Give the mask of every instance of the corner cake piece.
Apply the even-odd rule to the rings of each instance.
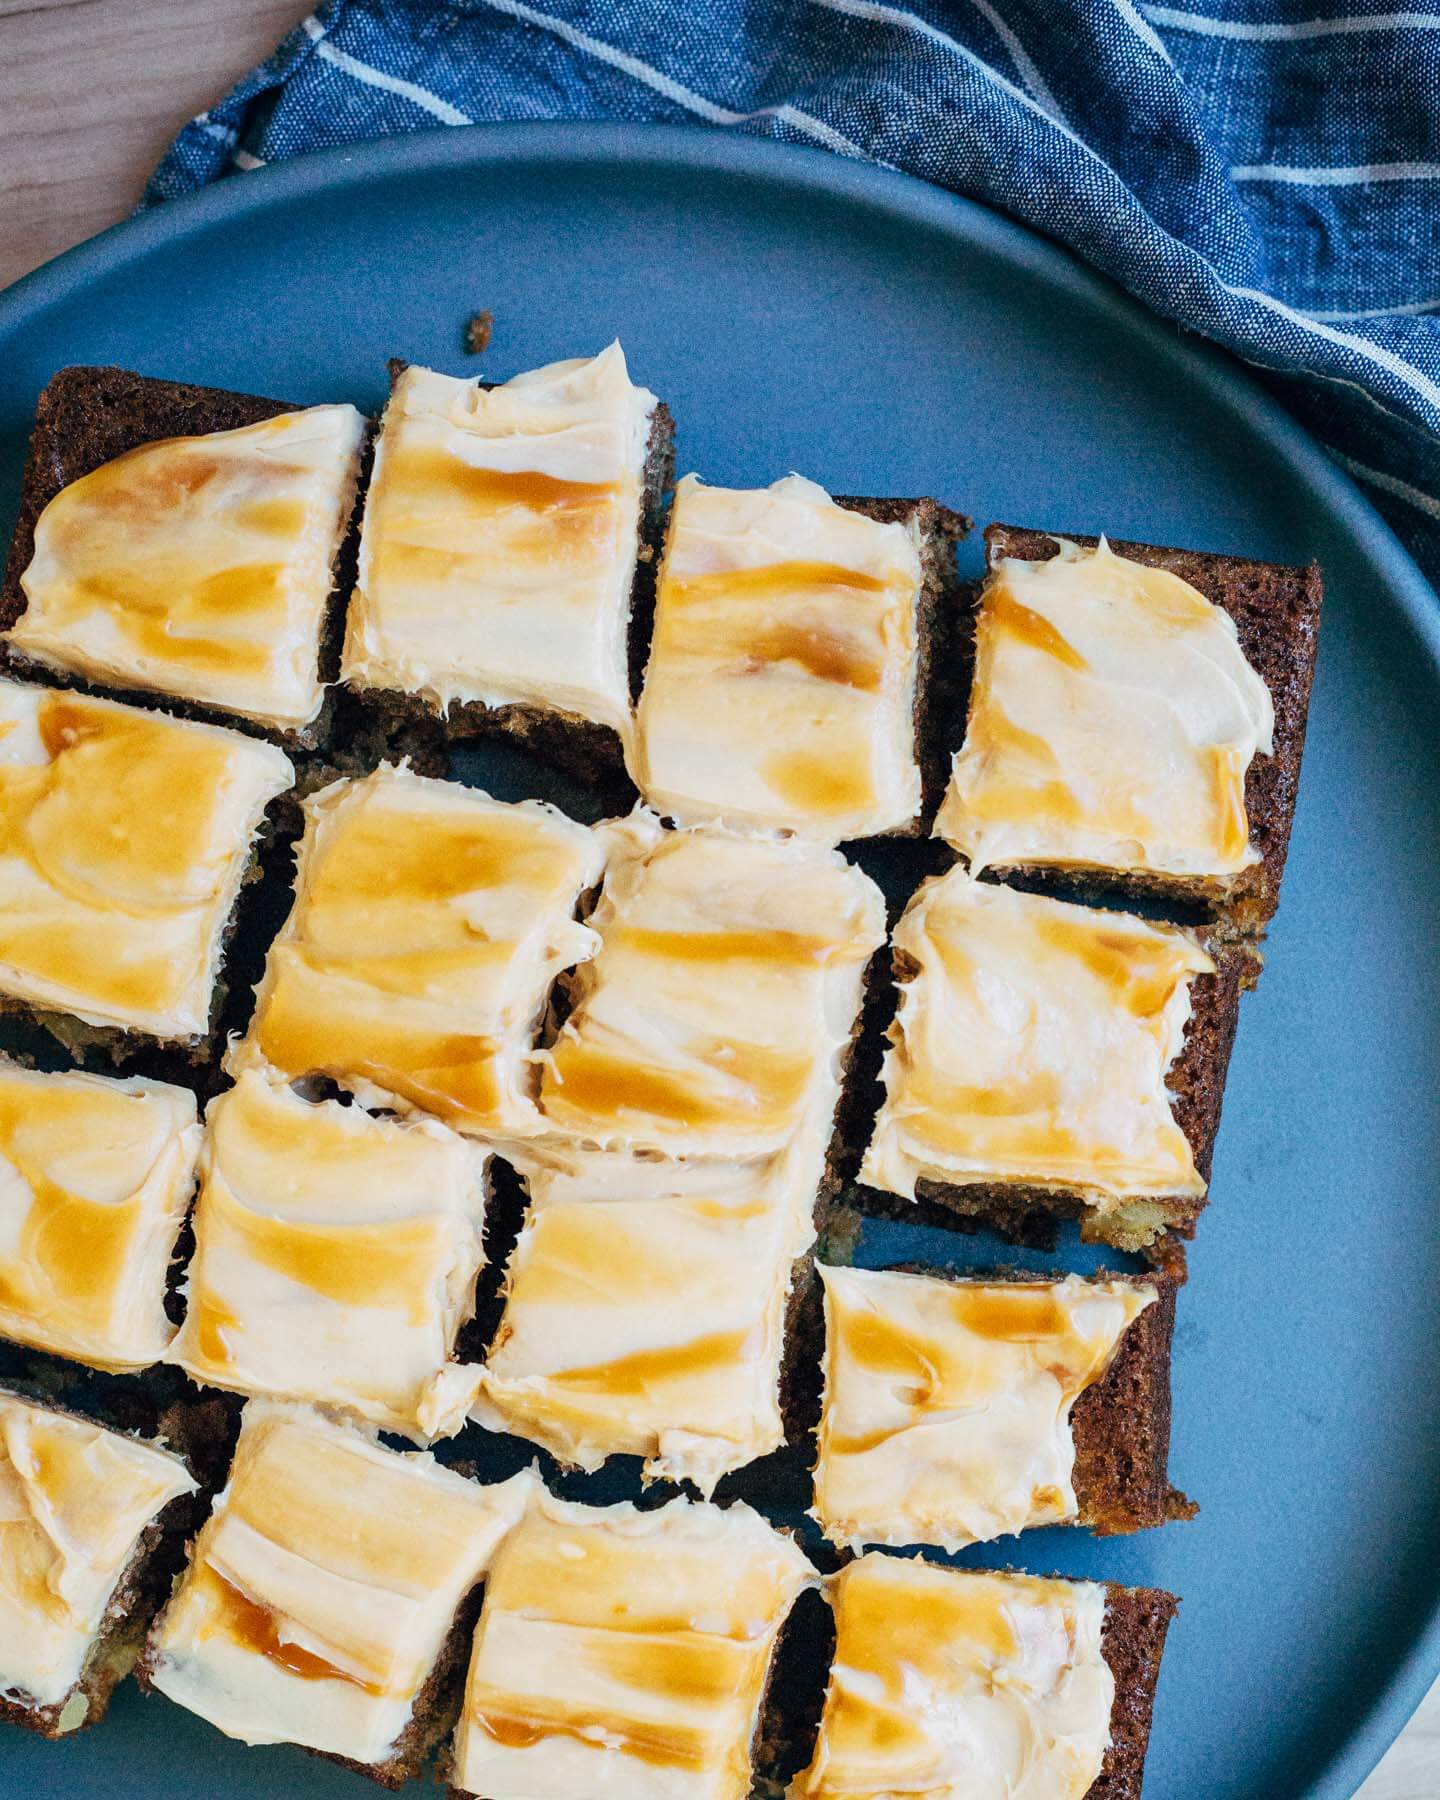
[[[758,491],[708,487],[691,474],[677,485],[658,583],[653,638],[637,721],[632,773],[644,799],[659,812],[685,824],[716,820],[738,828],[786,829],[829,843],[881,834],[919,832],[926,793],[933,799],[941,783],[925,728],[934,714],[927,694],[934,644],[953,608],[953,545],[969,524],[929,500],[834,500],[816,483],[792,475]]]
[[[506,730],[542,753],[571,744],[570,762],[582,773],[592,761],[616,770],[631,728],[630,629],[637,574],[652,555],[660,505],[673,465],[671,417],[654,395],[632,383],[618,342],[594,357],[553,363],[493,387],[414,366],[399,371],[383,420],[362,530],[358,587],[350,608],[342,666],[344,681],[374,704],[446,715],[452,730]]]
[[[928,1800],[964,1800],[1022,1794],[1029,1800],[1140,1800],[1154,1694],[1164,1642],[1177,1602],[1160,1590],[948,1568],[872,1552],[847,1565],[827,1584],[836,1620],[836,1649],[814,1758],[790,1788],[791,1800],[885,1800],[924,1793]]]
[[[13,1394],[0,1391],[0,1717],[55,1739],[102,1719],[114,1687],[129,1673],[160,1597],[155,1587],[155,1554],[166,1534],[184,1528],[167,1509],[197,1489],[184,1461],[162,1448],[102,1427],[85,1418],[32,1404]]]
[[[508,805],[459,784],[417,777],[404,767],[384,766],[362,780],[341,780],[307,800],[291,915],[271,948],[247,1038],[228,1058],[232,1072],[267,1063],[295,1078],[320,1073],[376,1104],[424,1109],[460,1130],[523,1136],[541,1127],[534,1100],[539,1078],[532,1051],[553,977],[591,954],[598,939],[574,918],[579,897],[599,882],[604,854],[600,837],[538,800]]]
[[[688,1480],[707,1496],[722,1475],[778,1448],[787,1438],[779,1391],[794,1267],[813,1242],[819,1159],[782,1155],[752,1163],[647,1160],[610,1153],[536,1153],[514,1159],[527,1179],[531,1209],[507,1271],[505,1308],[471,1415],[483,1425],[533,1438],[566,1464],[593,1470],[614,1454],[642,1456],[645,1477]]]
[[[1294,568],[1229,557],[990,526],[986,533],[991,571],[979,597],[969,721],[935,831],[979,868],[1074,880],[1084,887],[1156,894],[1251,930],[1263,927],[1275,910],[1290,832],[1318,637],[1322,584],[1318,567]]]
[[[1159,1526],[1170,1516],[1167,1465],[1170,1413],[1169,1351],[1174,1309],[1174,1286],[1136,1278],[980,1279],[823,1266],[826,1330],[824,1403],[818,1438],[814,1515],[828,1538],[843,1546],[928,1544],[951,1551],[1046,1524],[1090,1524],[1102,1535]]]
[[[886,1095],[861,1167],[861,1181],[892,1194],[928,1200],[1004,1227],[1032,1211],[1082,1214],[1086,1236],[1129,1249],[1142,1249],[1167,1230],[1189,1232],[1203,1205],[1240,990],[1253,981],[1257,961],[1246,948],[1206,947],[1190,931],[1024,893],[975,879],[960,865],[918,888],[893,934],[900,1002],[882,1072]]]
[[[827,1145],[870,957],[884,941],[884,905],[875,883],[835,852],[795,841],[746,837],[708,826],[665,833],[654,815],[642,809],[604,829],[613,847],[600,902],[590,918],[602,946],[570,983],[574,1008],[548,1056],[541,1083],[540,1111],[559,1134],[603,1148],[650,1149],[672,1155],[741,1158],[767,1155],[800,1141]]]
[[[817,1584],[814,1571],[797,1546],[750,1509],[678,1501],[646,1513],[627,1505],[598,1509],[561,1503],[542,1493],[496,1559],[487,1588],[448,1776],[456,1791],[490,1800],[574,1800],[575,1795],[632,1794],[659,1800],[746,1800],[776,1639],[795,1599]]]
[[[162,1358],[175,1332],[164,1312],[168,1269],[191,1199],[200,1140],[195,1098],[188,1090],[147,1079],[110,1080],[84,1073],[37,1073],[0,1058],[0,1337],[111,1372],[142,1370]]]
[[[295,771],[281,750],[234,732],[78,694],[0,680],[0,1010],[35,1016],[66,1041],[100,1040],[123,1051],[128,1033],[140,1033],[204,1052],[211,1027],[224,939],[267,804],[291,785]]]
[[[338,607],[336,564],[353,510],[367,422],[348,404],[292,409],[279,402],[138,376],[119,369],[72,367],[55,374],[39,400],[16,537],[0,602],[4,648],[13,664],[34,666],[94,690],[134,690],[169,697],[308,744],[315,741],[329,670],[320,667]]]
[[[152,1633],[139,1672],[141,1681],[247,1744],[294,1743],[344,1764],[392,1789],[413,1778],[452,1721],[475,1604],[475,1593],[503,1537],[516,1526],[536,1479],[528,1471],[486,1487],[439,1465],[428,1453],[399,1453],[302,1407],[253,1400],[246,1406],[229,1482],[194,1544],[189,1566]]]
[[[458,1431],[475,1390],[476,1372],[450,1361],[459,1329],[473,1314],[482,1243],[488,1153],[433,1121],[384,1119],[334,1101],[307,1102],[272,1075],[250,1070],[208,1107],[193,1255],[186,1280],[186,1320],[167,1357],[200,1382],[243,1394],[280,1396],[332,1406],[422,1442]]]

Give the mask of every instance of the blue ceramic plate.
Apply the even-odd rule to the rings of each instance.
[[[1360,494],[1232,364],[1185,343],[1061,253],[993,215],[905,178],[796,148],[684,129],[531,126],[450,131],[335,152],[242,178],[107,233],[0,298],[0,506],[13,507],[35,395],[56,366],[84,360],[292,398],[380,405],[392,354],[462,371],[461,323],[480,307],[497,315],[485,372],[496,376],[622,338],[634,369],[676,412],[681,468],[748,485],[797,469],[842,492],[932,493],[977,516],[1325,564],[1327,612],[1294,845],[1265,980],[1244,1010],[1212,1185],[1179,1315],[1172,1476],[1203,1505],[1199,1519],[1126,1541],[1052,1529],[973,1559],[1172,1588],[1185,1602],[1166,1657],[1150,1755],[1148,1800],[1348,1800],[1440,1669],[1440,1222],[1433,1171],[1440,1142],[1440,966],[1434,937],[1440,845],[1440,606]],[[362,1793],[357,1778],[288,1750],[243,1750],[159,1698],[145,1701],[130,1687],[100,1730],[56,1748],[8,1731],[0,1742],[0,1797],[100,1791],[116,1799]],[[866,1260],[983,1261],[995,1244],[882,1227],[865,1242]],[[512,758],[469,771],[510,793],[535,780]]]

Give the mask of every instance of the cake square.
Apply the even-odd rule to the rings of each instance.
[[[929,1544],[950,1551],[1047,1524],[1085,1524],[1105,1535],[1162,1525],[1171,1514],[1167,1467],[1170,1408],[1169,1352],[1174,1306],[1173,1285],[1139,1278],[983,1279],[822,1266],[826,1328],[824,1401],[817,1446],[814,1514],[828,1538],[841,1546]]]
[[[785,1154],[753,1163],[648,1160],[611,1153],[537,1153],[516,1159],[529,1188],[529,1214],[507,1269],[505,1310],[488,1356],[472,1417],[488,1427],[534,1438],[565,1464],[593,1470],[613,1455],[643,1456],[645,1479],[687,1480],[708,1497],[720,1476],[778,1448],[787,1439],[780,1382],[796,1265],[811,1245],[820,1168]]]
[[[41,1017],[50,1029],[76,1038],[75,1019],[116,1048],[133,1032],[203,1050],[212,1022],[225,937],[266,806],[293,783],[294,769],[280,749],[230,731],[75,693],[0,680],[0,1009]]]
[[[164,1312],[168,1270],[191,1199],[200,1138],[195,1098],[187,1089],[137,1077],[117,1081],[82,1073],[40,1073],[0,1058],[0,1337],[111,1372],[142,1370],[161,1359],[175,1333]]]
[[[1135,893],[1154,893],[1250,930],[1263,928],[1275,909],[1289,840],[1318,638],[1322,585],[1319,569],[992,526],[986,532],[990,572],[977,603],[968,728],[935,829],[978,868]]]
[[[597,835],[537,800],[507,805],[456,783],[418,777],[404,767],[383,766],[363,779],[338,781],[307,800],[290,916],[271,948],[248,1035],[228,1061],[233,1072],[267,1062],[293,1078],[320,1073],[375,1104],[423,1109],[460,1130],[523,1137],[541,1126],[534,1100],[540,1078],[532,1048],[554,976],[590,955],[598,940],[574,918],[579,897],[600,880],[604,849]]]
[[[79,1416],[36,1405],[14,1394],[0,1391],[0,1717],[54,1739],[100,1721],[115,1687],[128,1674],[161,1595],[158,1553],[163,1539],[184,1528],[173,1505],[197,1490],[185,1462],[160,1446],[125,1436]]]
[[[0,602],[8,658],[92,691],[149,692],[308,744],[317,741],[339,609],[337,562],[354,506],[367,423],[349,404],[291,408],[283,403],[135,375],[119,369],[72,367],[57,372],[39,399],[17,530]]]
[[[195,1219],[195,1251],[185,1279],[186,1317],[167,1358],[200,1382],[246,1395],[277,1396],[333,1407],[421,1442],[451,1434],[462,1426],[477,1374],[451,1360],[458,1332],[474,1311],[476,1278],[484,1260],[482,1237],[489,1154],[434,1120],[401,1121],[333,1101],[307,1102],[275,1075],[251,1069],[208,1106]]]
[[[980,881],[958,865],[918,888],[892,936],[900,1001],[884,1063],[885,1098],[861,1166],[862,1182],[909,1199],[922,1198],[1002,1224],[1031,1210],[1082,1213],[1086,1235],[1127,1249],[1142,1249],[1166,1230],[1189,1232],[1203,1204],[1239,995],[1259,967],[1250,950],[1219,945],[1208,950],[1192,932]]]
[[[926,728],[933,714],[927,690],[937,641],[954,608],[952,551],[969,524],[929,500],[836,500],[814,483],[794,474],[756,491],[710,487],[691,474],[677,484],[659,576],[650,656],[639,704],[633,773],[643,798],[658,812],[686,824],[716,821],[738,828],[791,830],[823,842],[919,831],[926,793],[933,799],[941,785]]]
[[[245,1411],[229,1480],[195,1542],[188,1567],[152,1633],[140,1671],[142,1682],[248,1744],[291,1742],[334,1759],[393,1789],[414,1777],[452,1718],[478,1588],[501,1541],[517,1524],[536,1479],[528,1471],[486,1487],[438,1464],[427,1453],[399,1453],[303,1407],[251,1400]]]
[[[546,1059],[539,1109],[558,1134],[604,1148],[651,1149],[673,1155],[741,1158],[771,1154],[804,1138],[823,1147],[829,1141],[843,1065],[857,1022],[868,963],[885,934],[883,898],[871,880],[837,853],[795,840],[746,837],[709,826],[665,833],[654,815],[642,809],[605,830],[613,846],[601,899],[590,919],[602,946],[570,983],[571,1012]]]
[[[597,356],[553,363],[494,386],[413,366],[399,369],[382,423],[362,529],[358,586],[350,608],[342,665],[344,681],[371,702],[405,700],[448,718],[450,730],[507,730],[542,752],[569,738],[579,772],[596,762],[615,772],[631,729],[630,626],[638,576],[652,555],[660,502],[674,466],[670,414],[650,392],[631,383],[621,347],[614,342]]]
[[[1043,1800],[1139,1800],[1160,1657],[1176,1601],[1163,1591],[946,1567],[870,1552],[845,1566],[828,1584],[836,1622],[836,1648],[814,1759],[790,1789],[792,1800],[885,1800],[922,1793],[930,1800],[971,1800],[979,1794],[1025,1794]]]
[[[493,1800],[572,1800],[580,1794],[642,1794],[649,1800],[743,1800],[751,1792],[752,1750],[760,1730],[775,1643],[789,1610],[802,1592],[816,1585],[814,1571],[797,1546],[742,1504],[726,1509],[680,1500],[646,1513],[626,1505],[598,1509],[565,1504],[541,1493],[495,1559],[477,1632],[449,1777],[455,1790]]]

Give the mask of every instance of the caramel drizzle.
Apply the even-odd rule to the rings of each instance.
[[[495,1744],[508,1749],[530,1749],[552,1737],[564,1737],[597,1752],[624,1755],[653,1766],[705,1771],[712,1759],[702,1735],[673,1727],[632,1720],[618,1721],[610,1716],[598,1714],[562,1718],[495,1712],[472,1713],[472,1723]]]
[[[889,579],[824,561],[796,559],[775,563],[682,576],[669,575],[665,582],[663,601],[684,605],[731,598],[768,599],[783,594],[829,591],[856,594],[878,594],[887,592],[891,584]]]
[[[708,965],[745,961],[785,965],[825,964],[835,959],[845,946],[837,942],[788,931],[771,929],[692,931],[673,931],[623,925],[610,931],[606,946],[672,961]]]
[[[214,894],[194,892],[202,877],[213,889],[224,860],[215,854],[216,816],[237,752],[218,738],[182,731],[167,719],[134,714],[70,693],[47,694],[37,713],[37,732],[51,760],[45,765],[0,765],[0,844],[9,855],[27,860],[37,879],[84,914],[10,911],[0,918],[0,959],[107,1006],[152,1009],[166,1005],[189,984],[207,946],[206,913]],[[105,914],[184,923],[185,938],[148,952],[130,938],[122,939],[123,956],[106,933]]]
[[[132,1196],[116,1202],[92,1200],[62,1188],[32,1156],[22,1154],[14,1141],[26,1114],[26,1102],[19,1093],[0,1095],[0,1144],[32,1193],[17,1254],[0,1265],[0,1304],[45,1324],[57,1307],[92,1331],[108,1327],[111,1303],[123,1288],[131,1247],[140,1221],[138,1204]]]
[[[831,755],[821,755],[798,749],[772,753],[763,760],[759,770],[768,785],[789,805],[827,817],[839,817],[863,810],[874,802],[875,790],[869,758],[861,752]]]
[[[400,496],[423,498],[448,494],[475,512],[496,512],[517,506],[546,513],[600,507],[617,497],[619,489],[614,482],[584,482],[561,479],[536,470],[502,471],[471,464],[445,451],[407,449],[391,458],[386,469],[387,484]]]
[[[199,562],[176,567],[156,532],[164,532],[168,518],[186,515],[211,484],[233,478],[239,486],[235,501],[216,517],[217,532],[245,531],[271,539],[298,540],[307,522],[305,505],[284,494],[256,498],[254,486],[281,487],[311,474],[306,467],[204,448],[203,439],[177,438],[137,446],[61,490],[42,516],[39,531],[52,533],[66,588],[42,600],[44,614],[63,626],[97,608],[105,610],[139,653],[209,671],[261,674],[275,659],[267,619],[287,606],[289,570],[257,544],[249,560],[207,568]],[[90,552],[110,525],[142,532],[139,544],[119,552],[118,569],[91,565]],[[247,429],[246,436],[275,435],[284,418]]]
[[[238,1331],[241,1322],[238,1317],[207,1289],[201,1289],[191,1300],[188,1318],[193,1318],[193,1327],[198,1355],[210,1366],[223,1369],[230,1365],[233,1358],[227,1333]]]
[[[788,1116],[798,1104],[812,1075],[808,1059],[788,1057],[750,1045],[717,1044],[707,1053],[707,1065],[716,1087],[705,1093],[685,1073],[667,1071],[596,1047],[582,1036],[562,1038],[552,1055],[553,1072],[547,1071],[542,1087],[541,1111],[591,1118],[647,1117],[671,1126],[737,1125],[755,1130]]]
[[[270,955],[270,979],[262,989],[250,1037],[271,1064],[291,1076],[321,1073],[338,1080],[364,1078],[449,1122],[464,1121],[478,1125],[497,1121],[504,1097],[502,1045],[490,1036],[437,1030],[411,1018],[394,1002],[390,985],[368,985],[364,960],[313,955],[301,930],[299,943],[277,944]],[[460,975],[465,974],[466,953],[456,951]]]
[[[1087,671],[1090,666],[1087,660],[1063,635],[1050,619],[1023,604],[1005,586],[994,586],[987,593],[984,604],[984,615],[991,629],[1002,631],[1011,638],[1051,657],[1077,672]]]
[[[265,1604],[252,1599],[211,1565],[207,1563],[196,1578],[210,1602],[210,1629],[223,1631],[233,1642],[298,1678],[307,1681],[335,1680],[351,1685],[370,1695],[383,1698],[388,1691],[384,1684],[368,1681],[282,1636],[282,1616]]]
[[[712,1333],[687,1343],[642,1349],[606,1362],[556,1371],[545,1378],[551,1383],[562,1388],[615,1397],[644,1397],[672,1382],[724,1370],[744,1364],[748,1333],[742,1331]]]

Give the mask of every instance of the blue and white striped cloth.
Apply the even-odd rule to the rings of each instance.
[[[1398,11],[1378,0],[1318,13],[1322,0],[1195,0],[1182,7],[1104,0],[664,0],[327,0],[259,67],[180,133],[146,189],[149,205],[231,174],[326,146],[463,122],[570,118],[687,122],[802,142],[906,170],[1000,209],[1060,240],[1165,317],[1224,345],[1255,366],[1343,467],[1360,479],[1436,583],[1440,585],[1440,12]]]

